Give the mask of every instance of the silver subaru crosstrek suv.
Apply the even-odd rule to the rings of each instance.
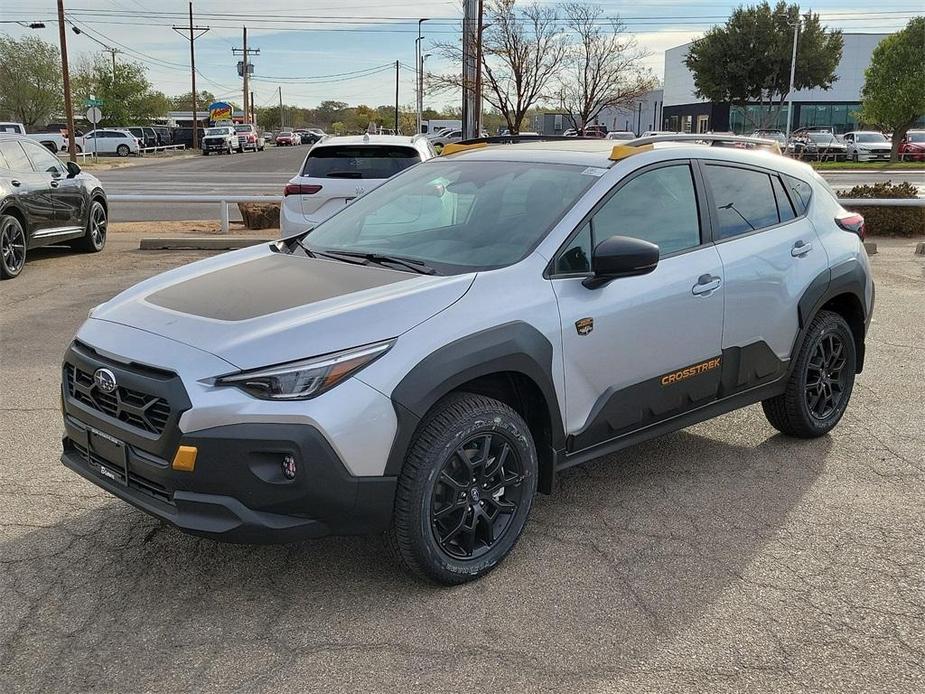
[[[875,292],[863,243],[863,219],[845,210],[810,167],[769,152],[661,140],[614,145],[604,140],[449,146],[451,153],[409,168],[313,228],[288,238],[196,262],[141,282],[93,310],[65,354],[63,367],[64,465],[123,500],[188,532],[236,542],[284,542],[325,535],[384,532],[400,563],[420,576],[451,585],[485,575],[507,555],[523,532],[536,492],[551,493],[557,471],[758,401],[774,428],[804,439],[829,433],[845,412],[863,356]]]

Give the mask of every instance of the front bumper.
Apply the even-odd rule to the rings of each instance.
[[[181,439],[182,446],[195,446],[198,452],[193,472],[171,470],[169,461],[150,456],[95,429],[66,414],[62,463],[109,493],[186,532],[229,542],[262,544],[288,542],[329,535],[369,534],[384,531],[390,522],[396,483],[395,477],[352,477],[317,430],[303,425],[281,424],[239,424],[201,431]],[[296,476],[289,480],[283,472],[282,461],[287,454],[296,460]]]
[[[858,161],[890,161],[890,151],[872,151],[859,149],[856,153]]]
[[[373,459],[384,435],[377,427],[378,399],[372,412],[362,398],[367,392],[383,398],[363,384],[349,382],[341,385],[349,407],[331,398],[322,409],[332,417],[320,422],[294,420],[284,405],[267,411],[255,421],[233,421],[235,414],[218,403],[236,396],[245,403],[264,404],[227,389],[215,394],[219,402],[206,406],[198,379],[190,378],[192,349],[176,344],[172,347],[174,360],[186,375],[183,379],[149,360],[121,363],[81,341],[75,341],[65,355],[62,390],[64,429],[62,463],[108,492],[183,530],[231,542],[278,543],[331,534],[366,534],[385,530],[391,519],[396,477],[357,474],[345,465],[343,455],[355,455],[357,460]],[[138,355],[146,356],[145,345],[156,352],[170,343],[152,336],[140,342],[134,330],[91,319],[81,332],[107,334],[115,344],[124,336],[133,340]],[[180,445],[198,449],[193,471],[174,470],[171,464]],[[348,442],[336,450],[325,435],[339,424],[366,448],[359,452]],[[98,369],[110,370],[119,386],[110,394],[100,391],[95,377]],[[287,478],[283,464],[288,455],[295,461],[295,474]],[[216,371],[218,360],[208,357],[201,370]],[[183,421],[197,419],[200,426],[184,427]],[[357,427],[363,422],[365,436],[357,436]],[[348,418],[351,411],[360,419]]]

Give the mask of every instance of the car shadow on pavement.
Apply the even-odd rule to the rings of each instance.
[[[54,691],[101,689],[115,691],[215,689],[307,690],[333,682],[377,682],[383,691],[413,676],[413,689],[440,691],[474,671],[485,677],[486,663],[496,663],[498,683],[518,672],[529,682],[575,677],[586,670],[613,671],[643,663],[680,631],[710,616],[711,606],[731,584],[748,580],[750,561],[800,542],[783,526],[821,472],[831,442],[828,437],[809,442],[769,434],[770,428],[746,434],[723,427],[727,442],[704,435],[705,424],[562,473],[555,496],[539,498],[522,541],[500,568],[481,581],[456,588],[431,587],[405,575],[391,563],[379,538],[334,538],[283,546],[230,545],[185,535],[110,497],[94,495],[61,503],[80,508],[47,527],[25,530],[0,544],[0,616],[0,676],[16,689]],[[755,417],[731,415],[752,427]]]

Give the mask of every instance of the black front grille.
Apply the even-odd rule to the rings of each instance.
[[[172,492],[162,485],[133,471],[128,472],[128,486],[161,501],[172,504]],[[125,484],[125,472],[121,466],[117,466],[93,452],[88,454],[86,447],[69,438],[68,442],[81,457],[92,465],[106,469],[110,474],[105,476]]]
[[[160,435],[164,431],[171,414],[170,404],[161,397],[119,386],[111,393],[105,393],[96,384],[92,373],[67,362],[64,366],[64,379],[68,395],[76,401],[143,431]]]

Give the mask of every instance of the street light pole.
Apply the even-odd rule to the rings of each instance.
[[[65,108],[68,128],[68,152],[70,161],[76,162],[76,149],[74,119],[71,95],[66,40],[66,29],[63,0],[57,0],[60,46],[61,57]]]
[[[799,19],[792,25],[794,29],[789,89],[788,94],[788,109],[786,131],[786,137],[789,138],[791,132],[793,112],[793,98],[795,75],[795,70],[797,51],[797,45],[800,23]]]
[[[416,55],[415,59],[416,77],[416,128],[417,126],[416,134],[421,132],[422,126],[423,96],[423,71],[422,26],[423,22],[428,21],[426,17],[418,20],[418,36],[416,40]]]

